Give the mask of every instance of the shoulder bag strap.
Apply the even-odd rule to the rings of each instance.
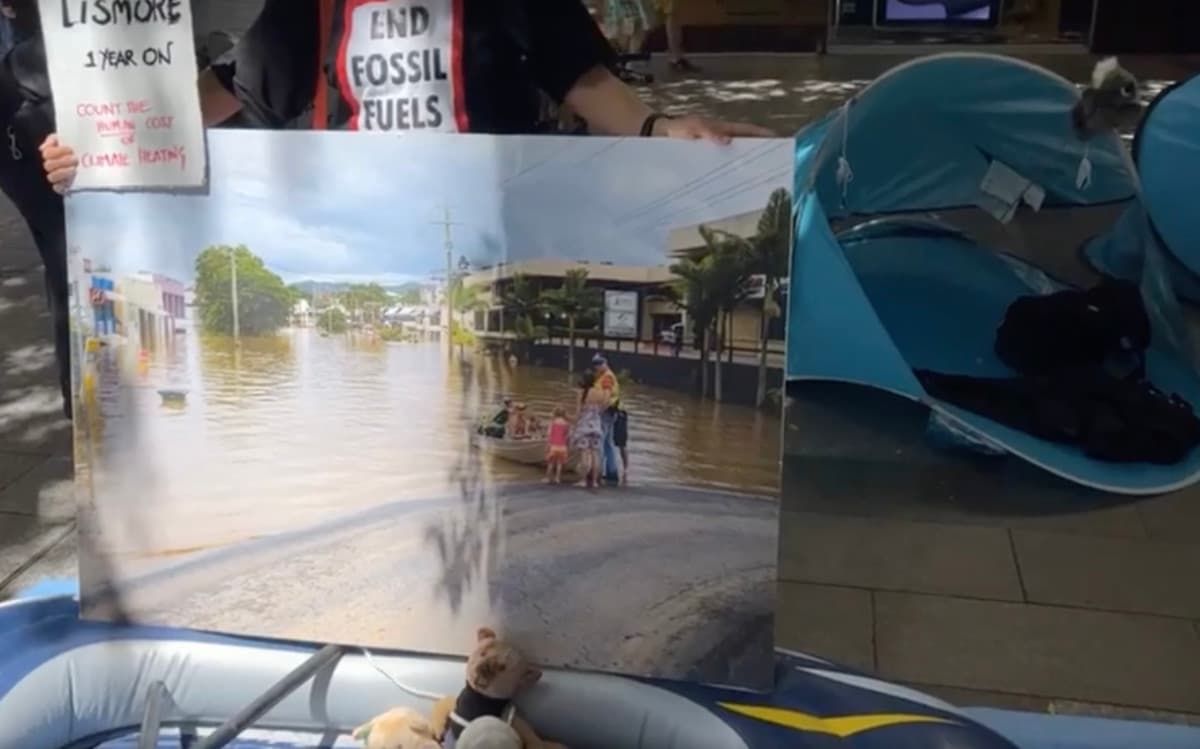
[[[323,130],[327,128],[329,117],[329,105],[330,87],[325,69],[333,19],[334,0],[318,0],[319,42],[317,60],[317,75],[313,103],[311,129],[316,130]]]

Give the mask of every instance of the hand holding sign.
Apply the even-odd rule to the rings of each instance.
[[[73,149],[62,145],[56,134],[52,134],[40,145],[40,150],[44,167],[48,180],[55,191],[61,194],[65,193],[72,185],[78,169],[78,159]]]
[[[197,187],[203,185],[206,174],[204,135],[196,86],[195,56],[190,7],[186,0],[39,0],[59,136],[48,139],[41,152],[51,181],[57,189]]]

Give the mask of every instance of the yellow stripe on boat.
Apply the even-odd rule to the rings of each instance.
[[[935,724],[958,725],[954,720],[925,715],[889,713],[850,715],[824,718],[793,710],[755,705],[743,705],[732,703],[717,703],[725,709],[747,717],[799,731],[819,733],[845,738],[864,732],[892,726],[922,724]]]

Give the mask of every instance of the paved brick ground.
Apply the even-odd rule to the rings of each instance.
[[[1200,712],[1200,499],[1191,492],[1135,503],[1081,506],[1072,491],[1054,483],[1005,485],[917,454],[905,437],[862,435],[856,455],[815,455],[811,444],[789,431],[780,593],[779,641],[782,646],[808,650],[968,703],[1186,721]],[[69,427],[60,416],[38,265],[24,228],[7,203],[0,206],[0,474],[0,596],[46,577],[74,574],[75,551]],[[656,61],[659,80],[647,96],[671,111],[698,110],[761,122],[787,134],[838,103],[902,57],[815,58],[765,55],[702,57],[703,75],[674,78]],[[1124,62],[1156,89],[1199,68],[1197,59],[1131,59]],[[1086,78],[1092,62],[1082,57],[1036,59],[1077,81]],[[813,415],[806,412],[792,425],[797,429]]]

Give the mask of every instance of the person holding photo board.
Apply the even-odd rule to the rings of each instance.
[[[0,189],[17,209],[28,226],[43,265],[48,308],[51,315],[57,372],[64,415],[69,419],[72,413],[66,234],[63,200],[45,181],[37,151],[39,145],[53,129],[53,108],[36,3],[32,0],[0,0],[0,13],[10,33],[9,46],[0,58],[0,117],[4,140],[0,153]]]
[[[269,0],[227,63],[203,71],[198,84],[205,124],[217,125],[243,109],[262,126],[282,129],[306,118],[310,129],[346,129],[362,131],[519,134],[537,132],[542,113],[540,91],[582,118],[594,134],[702,139],[725,143],[734,137],[766,137],[773,134],[765,128],[689,115],[671,117],[655,112],[611,72],[613,52],[580,0]],[[51,135],[42,146],[43,161],[51,183],[61,192],[69,186],[77,167],[74,151]]]

